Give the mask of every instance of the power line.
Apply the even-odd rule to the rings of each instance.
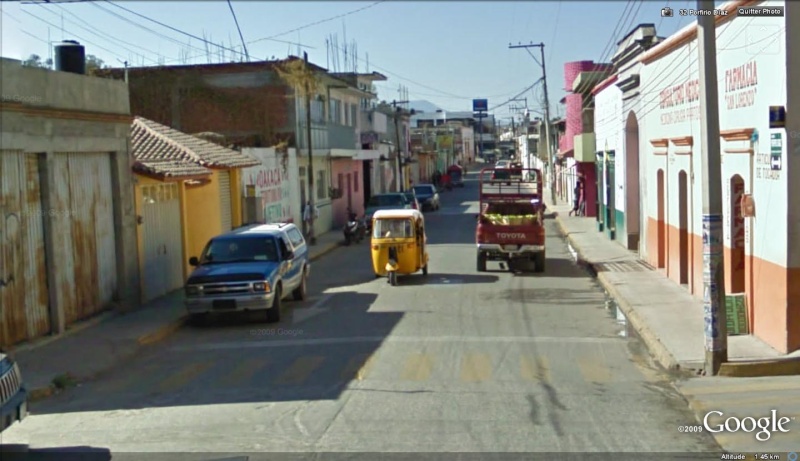
[[[364,7],[331,17],[301,26],[287,31],[267,37],[261,38],[248,42],[250,44],[256,43],[261,41],[270,40],[296,32],[310,27],[341,18],[372,8],[388,0],[381,0]]]
[[[250,61],[248,52],[245,41],[234,10],[232,5],[231,0],[228,0],[227,2],[236,25],[242,44],[245,54],[246,59],[248,62]]]

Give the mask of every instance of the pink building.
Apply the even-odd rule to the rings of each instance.
[[[341,198],[332,201],[333,229],[341,228],[346,224],[348,217],[348,208],[360,216],[364,214],[363,170],[362,166],[364,162],[347,158],[340,158],[332,160],[332,181],[333,187],[339,191]]]

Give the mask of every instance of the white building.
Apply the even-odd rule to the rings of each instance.
[[[791,120],[787,128],[770,128],[770,106],[787,106],[787,82],[795,82],[800,76],[798,49],[792,55],[787,34],[789,23],[800,24],[800,5],[794,6],[789,2],[754,2],[735,1],[724,5],[729,15],[717,17],[717,54],[723,207],[725,294],[744,293],[747,301],[747,316],[750,331],[784,354],[800,348],[800,208],[800,200],[788,201],[800,183],[800,168],[790,168],[799,160],[786,155],[797,148],[797,140],[788,134],[799,132],[800,120]],[[648,193],[644,198],[646,217],[644,255],[651,264],[664,270],[669,278],[685,286],[696,296],[703,297],[703,230],[700,90],[696,26],[691,24],[643,55],[640,59],[645,65],[641,72],[643,111],[638,114],[641,125],[641,149]],[[787,17],[737,17],[738,7],[786,6]],[[743,217],[742,199],[745,194],[751,197],[755,212]],[[790,100],[787,114],[800,109],[800,100]]]

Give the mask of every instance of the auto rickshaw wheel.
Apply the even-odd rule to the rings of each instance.
[[[390,285],[395,286],[397,285],[397,276],[396,272],[392,271],[394,272],[389,272],[388,276]]]
[[[426,264],[422,269],[423,275],[426,276],[428,275],[428,265]]]

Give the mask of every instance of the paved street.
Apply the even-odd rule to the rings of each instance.
[[[442,210],[427,214],[431,275],[401,278],[397,288],[372,275],[368,244],[338,249],[312,266],[311,300],[299,305],[277,325],[261,324],[258,319],[228,318],[206,327],[187,327],[109,375],[32,406],[32,416],[3,434],[3,443],[30,443],[31,447],[88,446],[107,448],[112,452],[368,451],[460,452],[555,451],[703,452],[720,450],[708,434],[680,433],[678,427],[698,424],[687,404],[669,385],[669,377],[655,370],[638,340],[627,337],[607,307],[603,292],[587,273],[574,263],[552,220],[548,220],[548,264],[546,274],[513,275],[490,264],[490,273],[475,272],[474,229],[478,184],[468,181],[466,189],[442,194]]]

